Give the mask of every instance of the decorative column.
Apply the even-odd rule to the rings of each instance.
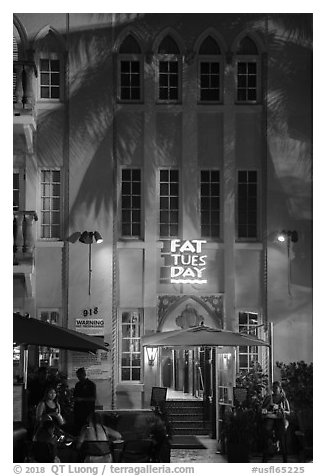
[[[24,107],[27,109],[32,109],[32,108],[34,104],[33,83],[34,65],[32,64],[26,64],[24,67],[25,78],[24,97]]]
[[[34,212],[26,212],[25,215],[25,251],[28,253],[32,253],[34,248],[35,241],[33,231],[33,225],[35,216]]]
[[[16,82],[14,94],[16,99],[15,109],[22,109],[23,107],[23,83],[22,79],[23,73],[23,65],[18,63],[14,63],[14,72],[16,75]]]
[[[17,253],[22,253],[23,249],[24,242],[23,231],[23,222],[24,216],[23,214],[19,212],[14,214],[14,226],[15,228],[14,243],[16,250]]]

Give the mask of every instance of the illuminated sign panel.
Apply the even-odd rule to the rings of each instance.
[[[208,280],[204,278],[204,272],[206,269],[206,263],[207,255],[202,255],[202,245],[206,243],[206,241],[197,239],[191,240],[185,240],[173,239],[171,242],[171,253],[170,282],[173,284],[206,284]]]

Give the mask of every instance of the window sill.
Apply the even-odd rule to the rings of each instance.
[[[36,248],[51,247],[56,247],[61,248],[64,246],[64,242],[60,240],[38,240],[37,242],[36,240],[35,246]]]
[[[129,238],[131,239],[126,239],[120,238],[118,242],[117,243],[117,247],[120,248],[144,248],[145,246],[145,244],[143,240],[135,239]]]
[[[144,384],[138,381],[134,382],[128,382],[130,381],[126,382],[119,382],[116,387],[116,390],[120,391],[124,390],[133,391],[131,390],[138,391],[143,391],[144,389]]]
[[[238,249],[258,250],[262,250],[263,249],[263,245],[262,242],[256,241],[252,242],[248,241],[236,241],[235,244],[235,248]]]

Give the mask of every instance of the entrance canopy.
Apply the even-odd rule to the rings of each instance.
[[[209,347],[220,346],[269,346],[268,343],[251,335],[242,334],[230,331],[212,328],[204,325],[193,327],[182,329],[164,332],[158,332],[142,337],[142,345],[150,347],[190,347],[205,346]]]
[[[13,313],[13,340],[16,345],[34,345],[51,347],[82,352],[95,352],[98,350],[108,350],[101,338],[91,336],[69,329],[44,322],[37,319],[23,316],[17,313]]]

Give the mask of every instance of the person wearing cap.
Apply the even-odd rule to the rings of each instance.
[[[87,378],[85,368],[83,367],[77,370],[76,374],[78,381],[75,386],[73,395],[74,399],[74,421],[75,429],[76,433],[79,433],[82,427],[86,424],[88,416],[95,411],[96,390],[96,386],[94,382]]]

